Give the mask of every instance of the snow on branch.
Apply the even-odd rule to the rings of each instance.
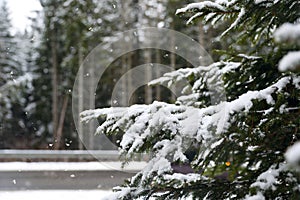
[[[275,190],[275,185],[274,185],[276,182],[280,172],[284,171],[287,169],[286,164],[281,163],[279,167],[277,168],[276,166],[272,165],[268,170],[264,172],[259,175],[256,182],[252,184],[251,183],[251,187],[256,187],[262,190],[265,190],[270,189]]]
[[[230,27],[230,28],[225,31],[224,34],[236,26],[240,21],[245,12],[244,8],[240,9],[239,10],[236,6],[232,6],[237,2],[235,0],[231,1],[223,0],[218,0],[215,2],[209,1],[205,1],[197,3],[192,3],[183,8],[177,9],[176,14],[180,14],[188,12],[196,12],[187,22],[187,24],[190,24],[193,20],[197,18],[205,15],[209,15],[212,17],[216,17],[216,14],[236,13],[240,13],[239,14],[236,20]]]
[[[96,129],[98,133],[102,132],[106,133],[121,130],[125,131],[121,144],[123,149],[130,147],[130,152],[137,151],[147,138],[159,138],[159,140],[153,143],[161,142],[165,139],[176,139],[175,135],[179,135],[182,137],[194,137],[198,138],[198,141],[204,140],[208,140],[214,136],[210,129],[214,125],[216,128],[215,134],[220,134],[224,132],[229,125],[229,119],[231,114],[243,111],[248,112],[253,105],[252,100],[266,100],[267,103],[272,105],[275,103],[272,96],[273,92],[281,91],[287,84],[291,82],[292,77],[283,77],[274,84],[260,91],[249,91],[230,102],[222,102],[218,105],[214,105],[204,108],[198,108],[187,106],[170,104],[156,101],[149,105],[134,105],[128,108],[120,107],[107,108],[92,110],[88,110],[81,113],[82,121],[87,122],[92,119],[96,119],[100,117],[105,117],[106,121]],[[293,84],[297,85],[300,80],[298,77],[293,83]]]
[[[258,60],[263,58],[256,56],[251,56],[244,54],[238,54],[237,57],[239,57],[243,58],[247,60]]]
[[[261,199],[265,199],[264,195],[262,193],[267,190],[276,190],[277,185],[280,180],[280,174],[284,172],[288,171],[288,167],[286,163],[281,163],[279,164],[274,164],[267,170],[259,175],[254,183],[252,183],[250,187],[252,188],[256,188],[257,190],[255,195],[246,195],[245,200],[252,200]],[[292,181],[288,174],[287,176],[284,176],[284,177],[287,182]]]
[[[245,14],[246,13],[244,8],[240,8],[242,9],[240,10],[238,16],[235,20],[230,26],[230,27],[221,34],[221,37],[225,35],[234,28],[240,23],[241,23],[242,19]]]
[[[240,1],[232,0],[218,0],[214,1],[205,1],[197,3],[193,3],[189,4],[183,8],[177,9],[176,14],[193,13],[193,15],[188,19],[187,24],[189,24],[198,18],[203,17],[205,25],[209,23],[214,26],[219,21],[225,21],[229,18],[231,19],[229,27],[225,31],[220,34],[220,38],[224,36],[234,29],[240,28],[244,29],[244,26],[250,25],[251,21],[249,18],[255,18],[256,15],[260,16],[263,20],[259,20],[260,24],[264,19],[265,20],[270,22],[263,24],[260,29],[256,29],[244,31],[241,32],[241,35],[248,35],[250,32],[257,36],[254,38],[260,38],[265,32],[269,32],[270,26],[274,22],[275,18],[268,10],[271,8],[275,8],[279,4],[283,4],[284,7],[285,2],[277,0],[276,1],[268,0],[261,0],[249,1],[246,5]],[[291,30],[290,37],[295,37],[299,32],[296,27],[290,27],[286,26],[282,28],[286,29],[287,28]]]
[[[289,23],[285,23],[282,25],[275,31],[274,36],[275,40],[278,42],[282,42],[293,43],[291,44],[295,43],[299,45],[300,45],[300,23],[296,24]]]
[[[222,139],[222,135],[226,132],[235,119],[232,115],[243,112],[246,113],[253,107],[253,100],[264,100],[270,105],[274,105],[275,101],[272,95],[283,90],[289,84],[299,85],[300,81],[300,77],[294,75],[284,77],[268,87],[262,90],[256,91],[249,91],[241,95],[236,99],[229,102],[225,101],[218,104],[202,108],[184,105],[175,105],[156,101],[149,105],[135,105],[128,107],[115,107],[92,110],[88,110],[81,113],[81,118],[83,122],[88,122],[93,119],[104,118],[105,122],[100,125],[97,129],[97,133],[111,133],[122,132],[123,136],[120,144],[121,152],[128,157],[132,156],[136,153],[148,152],[151,149],[153,156],[144,169],[133,177],[130,181],[129,185],[136,185],[137,182],[139,187],[122,187],[116,188],[116,197],[122,197],[129,195],[130,198],[139,196],[142,191],[147,190],[147,185],[150,181],[167,183],[168,180],[177,181],[176,183],[179,188],[191,180],[204,180],[208,178],[201,175],[184,175],[172,174],[173,170],[171,164],[177,161],[186,162],[187,158],[185,152],[191,144],[196,143],[207,152],[216,147]],[[188,79],[191,75],[200,76],[201,73],[213,71],[219,73],[227,72],[240,66],[240,63],[219,63],[214,65],[224,66],[220,69],[212,66],[178,70],[165,74],[163,78],[157,79],[149,84],[153,84],[169,82],[175,80]],[[262,173],[251,186],[258,189],[256,196],[245,196],[249,199],[254,199],[263,194],[259,191],[274,188],[274,182],[283,168],[277,168],[273,167],[266,172]],[[196,161],[205,160],[208,154],[202,153],[197,155]]]
[[[300,23],[296,24],[286,23],[282,25],[275,31],[274,36],[275,40],[280,43],[285,43],[293,45],[300,45]],[[292,51],[294,52],[290,52],[281,59],[279,63],[278,69],[283,72],[286,71],[296,71],[300,70],[300,51]]]
[[[169,186],[175,190],[181,189],[184,186],[193,185],[196,181],[200,181],[204,182],[200,184],[204,184],[206,188],[209,184],[209,178],[200,174],[196,173],[183,174],[179,173],[168,173],[164,174],[160,175],[162,176],[157,176],[153,177],[153,179],[161,184],[163,183],[164,184],[168,187]],[[143,185],[141,184],[137,187],[116,187],[112,189],[116,192],[113,192],[115,193],[106,198],[109,199],[115,199],[127,197],[131,198],[135,198],[139,197],[140,193],[149,188],[149,184],[145,184]],[[154,190],[154,191],[151,196],[152,197],[157,197],[163,194],[163,190],[160,190],[160,186],[158,185],[157,189],[156,186],[152,186]],[[141,175],[141,173],[136,174],[131,180],[131,184],[133,184]],[[192,196],[194,195],[190,194],[189,195],[181,199],[193,199]],[[160,162],[155,165],[157,165],[161,164]]]
[[[194,3],[188,4],[186,7],[182,8],[176,10],[176,15],[179,14],[184,13],[188,11],[195,10],[201,11],[205,9],[207,9],[217,11],[221,11],[225,12],[226,11],[226,7],[221,5],[220,3],[208,1],[203,1],[205,2]]]
[[[238,98],[230,102],[224,102],[204,108],[197,108],[188,106],[169,104],[162,102],[154,102],[149,105],[136,105],[126,108],[122,107],[98,109],[85,111],[81,113],[82,121],[87,122],[92,119],[96,119],[100,117],[106,118],[106,120],[102,125],[98,127],[97,132],[101,132],[108,133],[122,130],[124,133],[120,146],[124,154],[128,156],[145,151],[151,146],[155,155],[142,172],[143,179],[150,176],[154,172],[161,174],[171,170],[169,161],[187,161],[184,153],[188,146],[195,140],[204,147],[210,149],[212,142],[219,138],[222,133],[226,132],[233,120],[230,116],[235,113],[246,112],[250,110],[253,104],[252,100],[266,100],[267,103],[272,105],[275,103],[272,96],[275,92],[280,91],[289,83],[300,84],[291,79],[293,77],[283,77],[274,84],[260,91],[250,91],[242,95]],[[160,162],[159,166],[155,165]]]
[[[279,3],[277,2],[281,0],[255,0],[255,2],[254,0],[255,4],[261,4],[272,5],[277,3]]]
[[[258,199],[254,197],[256,197],[260,196],[259,200],[260,199],[265,199],[261,192],[268,190],[276,190],[277,184],[282,180],[278,180],[280,179],[280,174],[284,172],[288,172],[290,168],[290,166],[295,167],[296,170],[299,170],[300,160],[300,142],[296,142],[293,146],[289,147],[285,154],[286,162],[278,164],[274,164],[267,170],[259,175],[254,183],[252,183],[250,187],[252,188],[256,188],[257,190],[257,194],[253,196],[247,195],[245,199],[247,200],[252,199]],[[287,182],[291,182],[293,181],[292,176],[289,171],[289,173],[288,174],[283,176],[283,177]]]
[[[248,195],[246,196],[244,200],[265,200],[265,199],[264,195],[260,192],[259,192],[255,195],[250,195],[252,196]]]
[[[300,170],[300,142],[298,142],[296,143],[290,147],[288,149],[285,154],[286,161],[293,166],[297,167]]]
[[[178,81],[182,80],[183,79],[189,79],[189,77],[193,75],[197,78],[207,75],[204,73],[206,73],[212,70],[213,70],[215,73],[217,68],[220,72],[216,72],[219,74],[221,73],[223,74],[235,69],[239,67],[241,63],[237,62],[226,62],[220,61],[222,62],[217,62],[212,64],[208,66],[201,66],[194,68],[184,68],[174,71],[166,73],[161,77],[157,79],[151,81],[148,85],[154,85],[163,84],[168,86],[169,88]]]
[[[290,52],[286,55],[280,60],[278,68],[279,70],[284,72],[285,71],[293,71],[300,70],[300,51],[296,51],[294,52]]]
[[[218,103],[225,100],[224,93],[225,93],[224,88],[222,77],[224,74],[229,72],[239,67],[242,64],[238,62],[220,62],[214,63],[208,66],[200,66],[196,68],[189,68],[181,69],[171,72],[165,74],[161,77],[150,82],[149,85],[164,85],[169,88],[175,87],[179,89],[178,84],[181,80],[182,81],[190,82],[190,84],[185,84],[183,88],[181,88],[181,96],[176,99],[178,104],[201,107],[202,103],[197,101],[202,97],[212,98],[211,99],[211,103]],[[206,89],[209,91],[202,91]],[[213,98],[216,100],[212,100]]]

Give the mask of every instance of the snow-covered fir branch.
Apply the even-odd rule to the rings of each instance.
[[[204,146],[207,150],[213,147],[212,142],[228,129],[233,121],[231,117],[234,113],[246,112],[250,110],[253,105],[253,100],[265,100],[269,105],[274,105],[273,94],[280,91],[293,81],[293,77],[284,77],[272,85],[260,91],[250,91],[242,95],[235,100],[230,102],[224,102],[204,108],[197,108],[188,106],[169,104],[161,102],[155,102],[149,105],[134,105],[128,108],[108,108],[84,111],[81,115],[83,121],[87,122],[92,119],[96,119],[102,116],[107,119],[96,131],[107,133],[122,130],[125,132],[120,145],[123,151],[128,155],[145,151],[149,143],[153,148],[154,156],[142,172],[140,172],[137,176],[141,175],[141,183],[154,174],[160,175],[172,172],[171,163],[179,160],[184,163],[187,159],[184,153],[187,147],[195,140]],[[199,154],[198,160],[205,159],[206,154]],[[299,76],[296,80],[295,84],[299,84]],[[132,181],[136,180],[133,177]]]
[[[191,13],[192,15],[188,22],[203,18],[204,23],[227,25],[227,28],[218,34],[226,38],[231,32],[234,36],[228,40],[231,46],[235,45],[242,48],[228,48],[219,61],[208,66],[201,66],[194,68],[184,68],[167,73],[155,80],[151,81],[149,85],[163,85],[169,88],[175,87],[181,89],[174,104],[155,101],[148,105],[133,105],[129,107],[119,107],[88,110],[81,113],[81,118],[84,123],[101,118],[105,120],[97,129],[97,133],[113,134],[122,132],[123,136],[119,144],[122,153],[128,158],[132,157],[135,153],[151,152],[152,157],[145,168],[130,179],[122,187],[116,187],[112,199],[132,199],[156,197],[163,199],[179,199],[187,196],[202,199],[272,199],[279,198],[285,195],[292,196],[287,190],[299,194],[299,181],[291,166],[297,166],[299,149],[298,142],[284,154],[287,148],[300,138],[298,121],[300,78],[299,74],[293,72],[283,73],[277,71],[279,65],[288,70],[297,68],[297,62],[298,55],[293,55],[294,61],[288,60],[284,57],[285,53],[279,46],[286,47],[291,40],[295,40],[295,34],[290,34],[281,27],[286,16],[292,25],[283,25],[294,31],[294,25],[299,17],[299,2],[292,1],[252,0],[243,1],[229,0],[217,0],[193,3],[177,10],[176,14]],[[176,165],[183,165],[189,169],[184,172],[177,172]],[[297,46],[293,45],[287,51],[294,52],[298,52]],[[194,155],[191,159],[187,152],[192,148]],[[278,8],[283,10],[288,8],[290,12],[278,12]],[[274,43],[274,37],[278,43]]]
[[[161,141],[162,137],[169,139],[179,134],[183,137],[197,138],[199,142],[207,140],[213,137],[214,134],[220,134],[228,128],[230,124],[230,115],[241,111],[248,112],[253,105],[252,100],[264,100],[271,105],[275,104],[272,94],[279,92],[288,84],[292,82],[295,86],[299,85],[300,81],[299,77],[292,77],[288,76],[282,78],[272,85],[260,91],[249,91],[231,102],[222,102],[216,105],[212,105],[206,108],[198,108],[187,106],[170,104],[156,101],[149,105],[134,105],[128,108],[120,107],[107,108],[91,110],[87,110],[81,113],[82,122],[87,122],[93,119],[98,119],[100,116],[106,118],[106,121],[97,129],[97,133],[106,133],[113,132],[124,129],[125,133],[121,142],[121,147],[130,152],[138,152],[145,139],[150,138],[157,138],[155,142]],[[171,134],[167,137],[166,134],[161,134],[161,131]],[[216,127],[215,131],[208,130],[214,126]]]
[[[184,105],[194,106],[199,107],[207,106],[208,102],[202,99],[207,97],[210,104],[215,104],[225,100],[225,96],[224,85],[222,78],[223,75],[236,69],[242,64],[238,62],[225,62],[221,61],[221,62],[214,63],[208,66],[201,66],[194,68],[187,68],[181,69],[171,72],[165,74],[161,77],[157,79],[153,80],[149,83],[150,86],[157,85],[163,85],[169,88],[173,87],[173,86],[180,88],[180,84],[178,87],[178,83],[182,81],[186,84],[181,89],[181,95],[177,99],[177,104]]]

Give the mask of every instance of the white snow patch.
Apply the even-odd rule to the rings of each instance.
[[[281,59],[279,63],[279,67],[278,67],[280,71],[299,70],[300,68],[300,51],[296,51],[294,52],[290,52]]]
[[[153,159],[152,159],[147,166],[143,169],[142,174],[143,172],[142,180],[145,180],[153,172],[157,172],[158,175],[160,175],[164,173],[165,172],[170,172],[172,170],[170,162],[166,159],[162,157],[158,157]]]
[[[268,170],[259,175],[255,183],[251,184],[251,187],[257,187],[263,190],[266,190],[270,188],[273,190],[277,189],[276,188],[274,184],[276,183],[278,177],[280,172],[284,171],[286,168],[286,164],[282,164],[278,167],[280,168],[275,168],[275,166],[271,166]]]
[[[289,23],[285,23],[279,27],[274,33],[274,37],[277,42],[285,42],[293,44],[297,44],[300,45],[300,23],[296,24]],[[279,67],[278,67],[280,71],[299,70],[300,70],[300,51],[293,51],[295,52],[290,52],[282,58],[280,62],[279,63]]]
[[[95,200],[102,199],[104,196],[109,195],[113,192],[112,191],[98,190],[29,190],[25,191],[0,191],[0,199],[5,200],[36,200],[34,199],[52,200],[56,199],[59,200],[61,199],[66,200],[83,200],[81,199]]]
[[[217,9],[222,11],[226,11],[226,8],[218,3],[213,2],[209,1],[206,1],[198,3],[193,3],[189,4],[185,7],[183,8],[177,9],[176,14],[178,14],[186,12],[190,10],[197,9],[201,10],[205,8],[212,8]]]
[[[238,56],[249,60],[254,60],[261,59],[261,57],[255,56],[251,56],[244,54],[238,54]]]
[[[164,179],[169,180],[178,180],[182,183],[189,183],[194,182],[200,180],[208,180],[208,178],[199,174],[190,173],[188,174],[175,173],[173,174],[168,174],[164,175]]]
[[[259,4],[266,1],[267,0],[255,0],[255,4]]]
[[[245,199],[246,200],[265,200],[265,198],[261,192],[258,192],[256,195],[252,196],[247,195]]]
[[[285,159],[286,157],[287,162],[293,165],[299,165],[300,161],[300,142],[298,142],[296,143],[290,147],[288,149],[285,154]]]
[[[273,2],[269,0],[255,0],[255,4],[259,4],[264,2],[267,3],[271,3],[275,4],[280,0],[273,0]]]
[[[282,25],[275,31],[274,36],[275,40],[279,42],[295,42],[299,44],[300,44],[300,23],[298,24],[285,23]]]
[[[126,170],[139,171],[143,169],[146,165],[146,162],[131,162],[123,168],[122,167],[122,163],[120,162],[34,162],[30,163],[24,162],[3,162],[1,163],[0,164],[0,171],[84,171],[97,171],[120,170]]]

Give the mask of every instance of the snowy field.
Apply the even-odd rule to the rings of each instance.
[[[61,199],[66,200],[70,199],[75,200],[84,198],[88,200],[101,199],[109,194],[112,187],[122,183],[124,179],[129,177],[134,174],[129,174],[126,172],[134,173],[143,169],[146,164],[145,162],[132,162],[122,168],[122,162],[31,162],[4,162],[0,164],[0,200],[20,199],[24,200],[31,199],[33,200],[43,198],[43,200],[52,199],[58,200]]]
[[[2,162],[4,163],[0,163],[0,171],[102,171],[117,170],[121,171],[124,170],[135,171],[139,171],[143,169],[146,165],[146,162],[131,162],[123,168],[122,167],[122,163],[120,162],[35,162],[31,163],[27,162]]]
[[[91,200],[100,200],[111,193],[111,191],[97,190],[35,190],[31,191],[0,191],[0,199],[3,200],[35,200],[39,199],[48,200],[84,200],[82,199]]]
[[[84,200],[82,199],[89,200],[99,200],[103,199],[108,200],[105,197],[109,196],[112,192],[111,191],[97,190],[77,190],[79,191],[73,190],[40,190],[36,191],[12,191],[14,192],[8,191],[0,191],[0,199],[3,200],[35,200],[39,199],[46,200]],[[192,197],[188,197],[186,198],[182,198],[179,200],[192,200]],[[154,198],[150,198],[150,200],[155,200]],[[141,200],[143,199],[138,199]]]

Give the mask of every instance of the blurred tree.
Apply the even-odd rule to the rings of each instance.
[[[73,84],[80,65],[90,50],[103,41],[104,37],[107,36],[110,30],[107,22],[114,19],[109,16],[113,5],[107,1],[100,4],[96,1],[90,0],[86,1],[70,0],[66,1],[40,0],[43,7],[43,22],[39,27],[35,27],[35,30],[40,32],[41,36],[39,45],[36,48],[39,55],[36,59],[35,64],[36,66],[35,73],[37,77],[34,81],[36,109],[35,113],[31,118],[36,124],[39,134],[42,134],[50,145],[49,148],[61,149],[70,148],[83,148],[76,133],[72,115],[71,102],[69,98],[72,92]],[[107,25],[106,29],[100,28]]]
[[[0,148],[23,148],[27,145],[32,143],[32,138],[27,137],[30,131],[27,127],[28,123],[25,109],[28,102],[26,95],[28,95],[32,89],[31,85],[32,75],[25,73],[28,70],[29,58],[26,53],[27,49],[21,47],[28,47],[27,43],[29,39],[26,34],[17,33],[16,36],[12,35],[12,27],[10,22],[8,9],[5,1],[1,1],[0,14],[0,128]],[[22,141],[25,137],[27,139]]]

